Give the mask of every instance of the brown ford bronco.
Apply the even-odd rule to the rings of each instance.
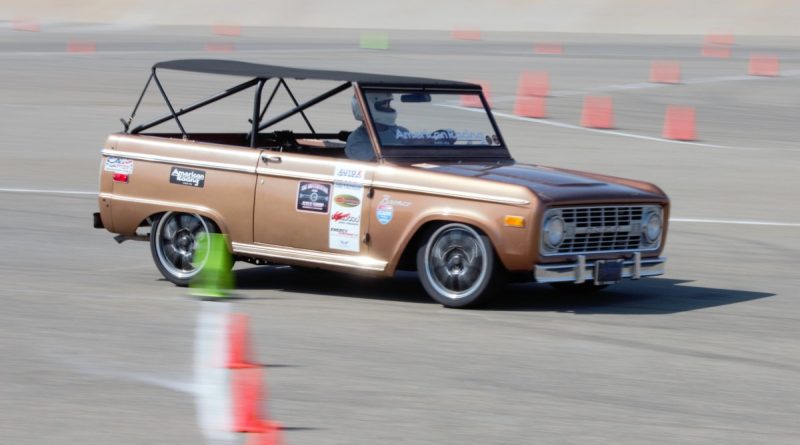
[[[657,186],[645,182],[514,162],[479,85],[423,78],[290,68],[224,60],[174,60],[156,64],[122,133],[109,136],[102,151],[99,204],[93,225],[117,234],[116,240],[149,240],[155,264],[166,279],[184,286],[202,269],[205,259],[193,255],[201,232],[223,232],[230,241],[229,249],[236,260],[391,276],[398,270],[416,270],[423,286],[433,299],[448,307],[467,307],[486,302],[509,277],[588,291],[626,280],[663,274],[663,251],[670,200]],[[186,114],[248,89],[253,93],[249,120],[242,132],[188,132],[184,125]],[[245,81],[186,107],[175,107],[159,79],[165,70],[242,77]],[[168,113],[132,128],[131,121],[152,84],[166,104]],[[301,103],[293,92],[301,81],[332,82],[334,86]],[[167,121],[177,125],[177,133],[155,133],[148,130]],[[318,129],[308,113],[311,108],[327,111]],[[276,93],[281,92],[288,110],[267,116],[277,105]]]

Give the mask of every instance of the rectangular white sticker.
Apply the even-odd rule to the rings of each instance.
[[[334,183],[330,201],[329,228],[329,249],[360,252],[360,233],[364,188],[361,184],[365,176],[364,170],[347,166],[336,166],[334,176]]]
[[[124,158],[114,157],[109,157],[105,159],[104,170],[115,173],[130,174],[133,172],[133,160]]]

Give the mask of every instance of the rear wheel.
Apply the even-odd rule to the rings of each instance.
[[[421,283],[427,292],[432,298],[446,307],[463,308],[480,305],[491,299],[503,282],[503,269],[495,257],[493,248],[488,238],[471,227],[461,223],[450,223],[431,230],[417,252],[417,268]]]
[[[164,277],[171,282],[179,286],[187,286],[203,267],[207,258],[194,258],[199,242],[205,242],[210,243],[210,237],[204,235],[219,232],[213,222],[199,215],[174,212],[168,212],[158,217],[154,222],[150,237],[151,252],[156,266]],[[206,247],[203,252],[209,252],[211,248]]]

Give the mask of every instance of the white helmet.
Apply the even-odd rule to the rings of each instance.
[[[393,94],[380,92],[381,93],[366,93],[366,98],[372,118],[375,123],[386,125],[394,125],[396,121],[397,112],[390,106],[393,99]],[[358,102],[354,96],[351,101],[354,118],[359,121],[363,121],[363,117]]]

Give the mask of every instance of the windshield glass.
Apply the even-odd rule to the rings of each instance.
[[[433,148],[462,147],[485,148],[502,147],[502,142],[481,102],[479,93],[439,93],[377,90],[368,90],[364,95],[382,147],[401,148]],[[476,108],[466,108],[460,104],[468,105]]]

